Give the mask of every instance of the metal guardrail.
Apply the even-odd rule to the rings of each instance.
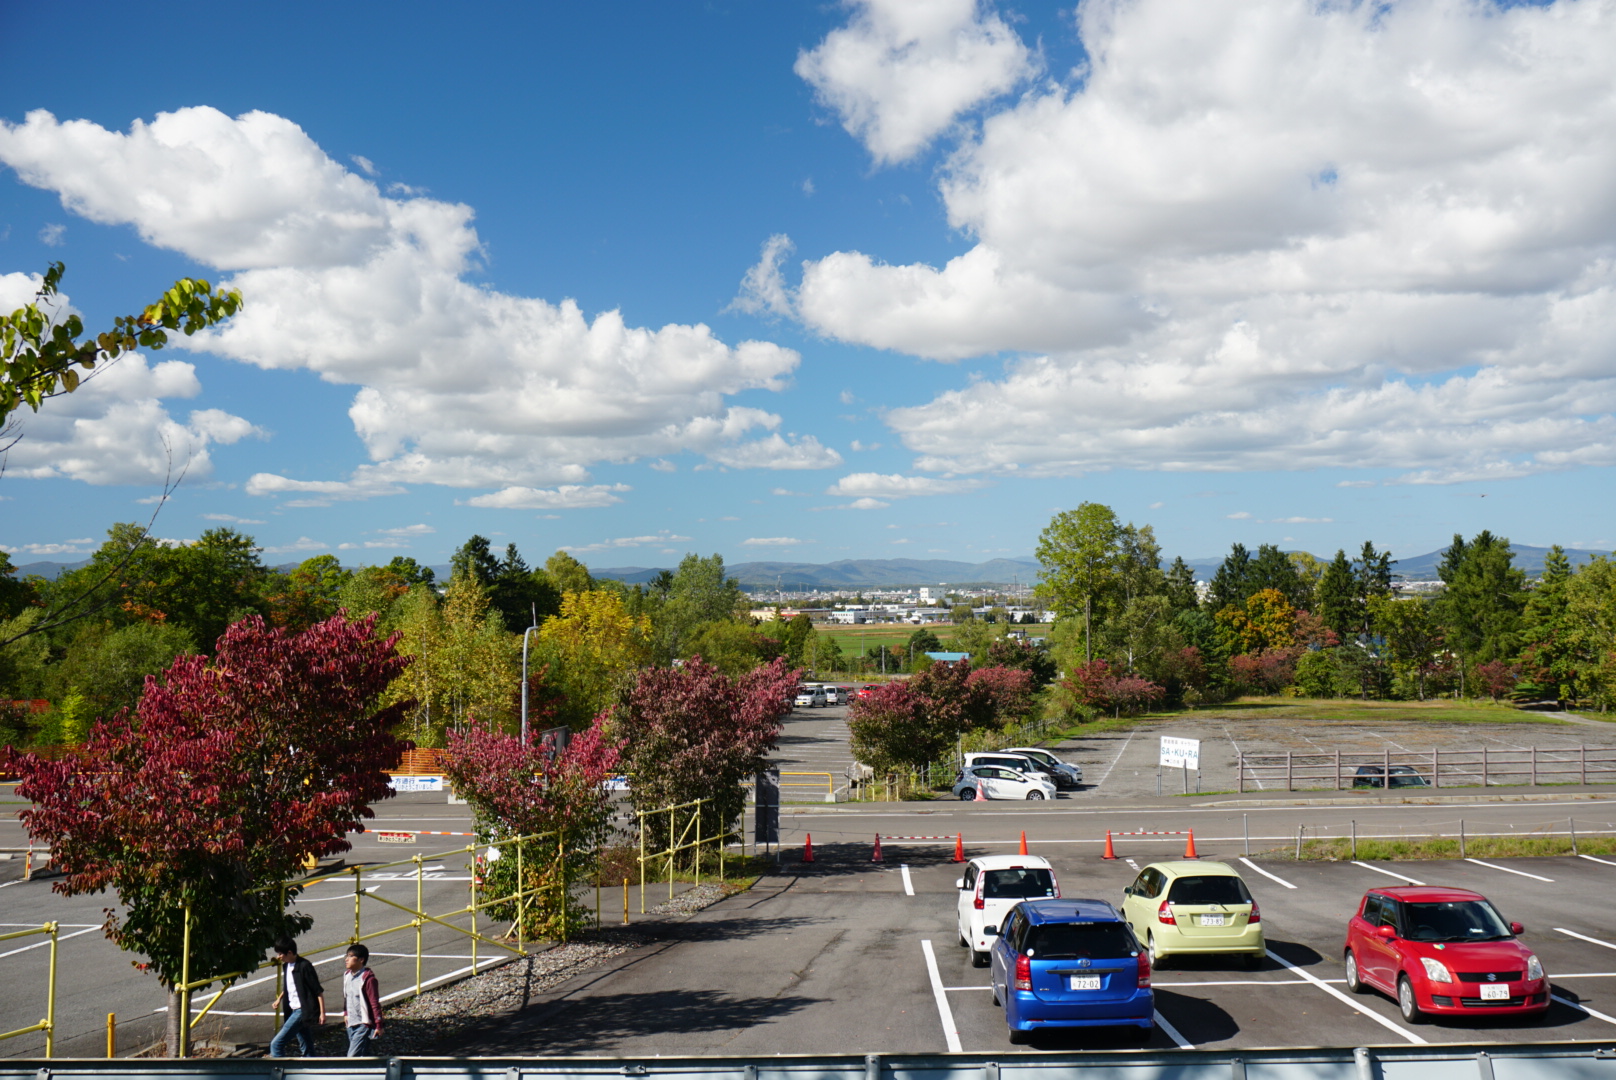
[[[1361,768],[1379,770],[1381,775],[1402,768],[1402,777],[1393,775],[1392,782],[1417,776],[1424,782],[1405,786],[1456,787],[1501,784],[1580,784],[1616,782],[1616,749],[1580,746],[1573,748],[1498,750],[1482,747],[1476,750],[1456,750],[1356,752],[1351,751],[1262,753],[1237,753],[1237,791],[1266,790],[1326,789],[1352,788]]]
[[[59,935],[59,923],[49,922],[36,927],[0,934],[0,943],[36,935],[46,935],[49,940],[49,977],[46,1000],[46,1014],[43,1019],[32,1025],[0,1033],[0,1041],[42,1030],[45,1035],[45,1057],[50,1058],[54,1054],[56,988]]]
[[[1473,1044],[1285,1049],[996,1053],[662,1057],[391,1059],[73,1059],[0,1061],[0,1080],[277,1080],[289,1073],[315,1080],[613,1080],[623,1077],[655,1077],[682,1080],[1083,1080],[1246,1080],[1542,1080],[1609,1076],[1616,1072],[1616,1051],[1607,1044],[1563,1043]]]

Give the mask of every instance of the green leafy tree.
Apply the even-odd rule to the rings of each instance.
[[[50,669],[51,697],[59,702],[76,693],[84,699],[92,717],[110,717],[122,709],[136,706],[148,677],[166,671],[176,657],[197,651],[193,637],[182,627],[162,622],[141,622],[115,629],[107,623],[83,623],[61,661]]]
[[[1223,559],[1209,583],[1208,604],[1209,610],[1215,613],[1229,607],[1242,605],[1248,597],[1258,590],[1253,586],[1252,559],[1247,547],[1237,542],[1232,545],[1230,554]]]
[[[1398,600],[1383,596],[1371,596],[1368,601],[1371,627],[1384,639],[1394,665],[1413,679],[1418,699],[1425,700],[1427,678],[1440,664],[1443,639],[1441,628],[1434,617],[1430,606],[1425,600],[1417,598]]]
[[[491,587],[500,570],[500,561],[492,554],[490,541],[479,534],[475,534],[455,551],[451,558],[451,577],[465,576],[486,588]]]
[[[332,617],[340,607],[343,591],[352,575],[333,555],[325,554],[306,560],[288,574],[271,574],[266,586],[270,621],[275,625],[301,630]]]
[[[17,578],[17,568],[13,566],[7,553],[0,550],[0,620],[11,619],[22,613],[24,609],[38,603],[35,588],[28,582]]]
[[[102,369],[138,348],[153,352],[167,346],[169,330],[189,335],[225,322],[242,307],[241,293],[231,290],[216,292],[206,280],[182,278],[157,300],[144,308],[140,316],[117,316],[112,329],[88,338],[80,317],[53,303],[66,266],[54,261],[43,275],[35,301],[0,319],[0,428],[14,410],[25,404],[36,413],[45,399],[75,391],[83,379],[78,370]]]
[[[1042,532],[1035,554],[1042,568],[1042,577],[1035,589],[1035,594],[1048,602],[1058,615],[1082,616],[1085,661],[1093,660],[1095,607],[1116,583],[1121,571],[1121,544],[1123,531],[1110,507],[1085,501],[1074,510],[1059,513]]]
[[[597,586],[585,565],[566,552],[558,550],[546,561],[545,570],[553,586],[562,594],[578,592],[588,592]]]

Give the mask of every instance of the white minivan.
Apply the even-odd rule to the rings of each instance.
[[[967,863],[963,877],[956,880],[958,944],[970,949],[973,966],[987,967],[994,938],[1011,908],[1025,899],[1060,898],[1059,885],[1050,863],[1041,857],[1028,855],[1001,855],[975,858]]]

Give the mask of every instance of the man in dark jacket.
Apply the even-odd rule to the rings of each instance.
[[[275,958],[282,966],[279,989],[274,1006],[278,1010],[285,1000],[286,1021],[271,1041],[269,1051],[270,1057],[283,1057],[288,1039],[296,1038],[302,1056],[309,1057],[314,1055],[314,1042],[310,1028],[323,1026],[326,1021],[323,989],[313,964],[297,954],[295,943],[290,938],[284,937],[274,943]]]

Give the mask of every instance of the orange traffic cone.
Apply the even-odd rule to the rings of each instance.
[[[1198,859],[1194,838],[1193,829],[1189,830],[1185,852],[1183,857],[1186,859]]]
[[[811,833],[806,835],[804,850],[802,860],[805,863],[812,863],[814,859],[812,846]]]
[[[963,849],[962,833],[958,833],[956,839],[956,847],[952,861],[956,863],[960,863],[965,861]]]
[[[1114,851],[1112,835],[1110,830],[1107,830],[1106,835],[1104,852],[1102,858],[1108,860],[1115,860],[1118,858]]]
[[[876,834],[875,839],[872,857],[872,862],[884,862],[882,853],[881,838],[880,834]]]
[[[1028,850],[1026,837],[1024,829],[1020,834],[1020,838],[1018,854],[1023,855],[1028,855]]]

